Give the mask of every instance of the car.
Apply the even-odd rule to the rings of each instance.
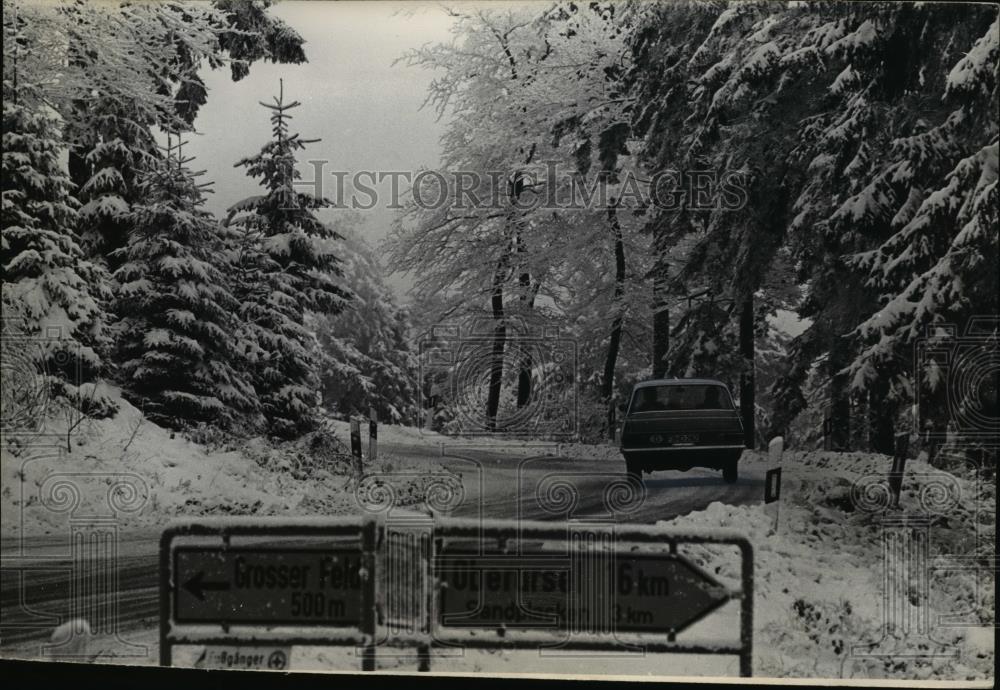
[[[722,470],[724,482],[737,482],[739,460],[745,446],[744,431],[740,415],[725,384],[715,379],[687,379],[660,379],[643,381],[634,385],[628,405],[623,408],[624,414],[620,437],[620,449],[625,461],[627,473],[641,482],[643,473],[665,470],[688,470],[695,466]]]

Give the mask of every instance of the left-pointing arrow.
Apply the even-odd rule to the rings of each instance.
[[[222,582],[204,581],[204,572],[200,571],[183,583],[182,587],[202,602],[205,598],[204,593],[207,591],[228,591],[230,588],[230,582]]]

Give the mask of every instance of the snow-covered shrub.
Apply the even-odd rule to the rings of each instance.
[[[240,436],[229,430],[224,430],[215,425],[202,422],[183,430],[184,435],[187,439],[204,447],[210,451],[237,451],[242,444]]]

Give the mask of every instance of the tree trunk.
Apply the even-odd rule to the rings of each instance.
[[[873,388],[869,391],[868,400],[869,428],[869,435],[871,450],[880,453],[890,455],[894,453],[894,441],[896,406],[888,400],[889,388],[889,382],[885,377],[880,375]]]
[[[524,357],[520,363],[520,367],[518,375],[517,400],[517,408],[520,409],[527,405],[531,397],[531,386],[532,380],[531,375],[533,363],[530,354],[530,350],[524,349]],[[537,283],[534,291],[531,287],[530,273],[526,266],[519,275],[520,299],[522,303],[522,312],[526,316],[533,307],[535,296],[538,288]],[[517,238],[517,251],[520,255],[526,252],[525,246],[519,232]]]
[[[491,299],[492,315],[495,321],[486,414],[488,431],[495,432],[503,374],[503,360],[506,342],[506,330],[503,300],[503,283],[507,259],[506,254],[498,263],[493,282],[493,289]]]
[[[743,359],[744,369],[741,376],[740,397],[740,409],[744,432],[744,439],[746,448],[754,448],[756,444],[755,415],[755,360],[754,315],[754,303],[752,295],[743,302],[740,318],[740,349]]]
[[[665,289],[666,281],[658,276],[654,275],[653,284],[653,326],[652,359],[651,366],[653,379],[665,378],[667,374],[667,358],[669,350],[670,327],[669,308],[666,300]]]
[[[625,264],[624,243],[615,205],[611,205],[608,209],[608,220],[613,234],[615,258],[615,288],[614,292],[615,310],[611,326],[610,339],[605,363],[602,387],[602,396],[607,408],[608,439],[614,440],[615,432],[615,411],[613,398],[614,376],[620,347],[625,310],[624,302]]]
[[[830,420],[830,449],[838,451],[847,451],[850,447],[850,428],[851,406],[849,383],[848,376],[837,373],[846,365],[848,354],[838,338],[831,348],[828,357],[828,369],[831,373],[829,388]]]

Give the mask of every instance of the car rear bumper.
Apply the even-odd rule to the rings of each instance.
[[[730,445],[680,446],[635,447],[621,447],[622,453],[671,452],[694,451],[720,451],[725,450],[732,451],[737,450],[741,451],[745,448],[740,444],[734,444]]]
[[[721,469],[726,465],[739,459],[746,446],[740,444],[725,444],[721,445],[690,446],[623,447],[619,449],[625,457],[647,471],[675,469],[685,470],[695,466]]]

